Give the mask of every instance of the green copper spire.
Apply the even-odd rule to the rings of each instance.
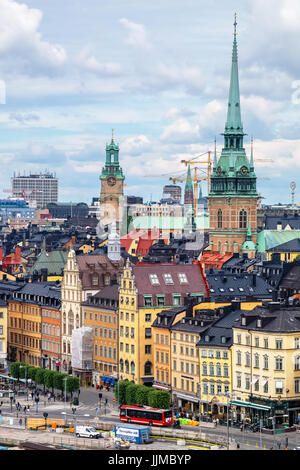
[[[215,151],[211,184],[210,197],[217,197],[222,194],[228,196],[241,196],[245,195],[250,196],[257,197],[256,184],[256,177],[254,169],[253,155],[248,159],[243,143],[245,134],[243,130],[243,126],[241,117],[240,98],[238,63],[237,40],[237,22],[235,13],[234,30],[234,35],[230,83],[228,106],[227,117],[225,125],[224,140],[224,146],[219,157],[217,158],[215,143]]]
[[[251,139],[251,150],[250,165],[250,169],[252,169],[253,171],[254,167],[254,163],[253,148],[253,136]]]
[[[104,179],[108,176],[113,176],[117,178],[124,179],[124,176],[120,167],[119,162],[119,149],[118,145],[115,144],[114,139],[113,131],[112,129],[112,134],[111,143],[108,145],[106,145],[106,157],[105,166],[102,170],[101,174],[100,179]]]
[[[193,204],[194,196],[193,191],[193,187],[191,174],[191,170],[190,165],[188,165],[187,178],[185,186],[184,197],[184,204]]]
[[[232,57],[231,77],[230,82],[230,86],[228,108],[227,119],[225,127],[225,134],[243,134],[243,127],[241,118],[240,99],[239,83],[238,62],[237,42],[236,35],[237,35],[236,30],[237,22],[235,13],[234,33],[234,37]]]

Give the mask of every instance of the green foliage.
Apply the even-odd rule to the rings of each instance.
[[[157,389],[156,394],[156,398],[157,408],[166,410],[170,409],[171,403],[171,396],[169,392],[165,391],[158,391]]]
[[[41,385],[45,385],[45,370],[41,368],[37,368],[37,370],[35,376],[35,380],[36,384]]]
[[[21,376],[21,371],[20,367],[21,365],[25,365],[25,363],[21,362],[15,362],[11,364],[10,369],[10,373],[13,378],[17,378],[18,380]]]
[[[38,369],[36,367],[30,366],[28,369],[28,378],[30,378],[34,383],[35,381],[36,374]]]
[[[126,404],[126,388],[132,383],[128,381],[120,381],[122,382],[117,382],[116,386],[114,388],[114,394],[116,399],[120,405]]]
[[[138,385],[136,386],[135,397],[135,403],[138,404],[143,405],[147,405],[148,403],[148,395],[151,389],[150,388],[143,385]]]
[[[125,396],[126,400],[126,404],[132,405],[130,404],[135,404],[136,396],[135,398],[136,392],[136,385],[132,383],[130,383],[126,388]]]
[[[156,401],[157,394],[157,390],[153,390],[153,389],[149,391],[148,396],[148,405],[153,408],[157,408],[157,399]]]
[[[55,372],[51,370],[45,370],[44,375],[44,382],[45,386],[49,389],[52,388],[53,390],[54,386],[54,378]]]
[[[67,375],[67,379],[66,388],[67,392],[73,393],[75,391],[79,389],[80,385],[80,381],[78,377],[68,376]]]

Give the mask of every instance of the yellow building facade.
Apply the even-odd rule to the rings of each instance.
[[[4,370],[7,366],[7,356],[8,336],[8,306],[6,302],[1,300],[0,301],[0,370]]]

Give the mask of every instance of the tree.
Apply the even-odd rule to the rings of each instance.
[[[136,386],[135,399],[135,403],[137,404],[144,405],[148,405],[148,395],[151,389],[150,388],[143,385],[138,385]]]
[[[127,403],[126,400],[126,388],[132,383],[128,381],[120,381],[122,382],[117,382],[116,386],[114,388],[114,394],[119,404],[119,405],[123,405]]]
[[[44,373],[44,379],[45,385],[48,389],[52,388],[52,392],[53,392],[54,386],[54,378],[55,372],[51,370],[45,370]]]
[[[156,398],[157,408],[167,410],[169,410],[171,405],[171,396],[169,392],[165,391],[156,391]]]
[[[134,383],[129,383],[129,384],[126,388],[125,396],[126,402],[126,404],[130,405],[135,404],[136,396],[135,398],[136,393],[137,385],[133,384]]]
[[[44,390],[45,392],[45,370],[41,368],[37,368],[37,370],[35,374],[35,380],[36,384],[44,386]]]

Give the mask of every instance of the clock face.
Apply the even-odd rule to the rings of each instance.
[[[116,183],[116,178],[112,176],[110,176],[107,181],[109,186],[114,186]]]
[[[241,169],[241,173],[244,175],[247,174],[248,171],[246,167],[242,167]]]

